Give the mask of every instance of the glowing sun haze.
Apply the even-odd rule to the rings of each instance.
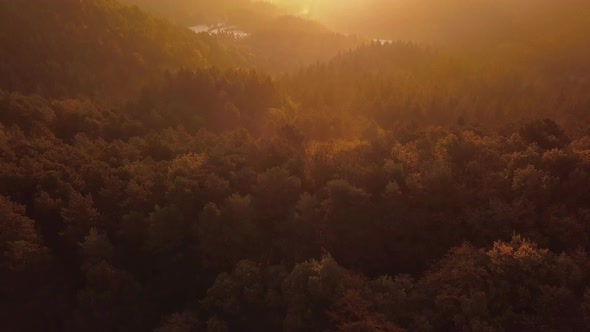
[[[333,11],[340,12],[345,11],[349,12],[363,8],[371,7],[376,0],[270,0],[268,1],[274,4],[291,9],[300,14],[315,16],[321,14],[327,11]],[[392,2],[397,0],[391,0]]]
[[[516,39],[536,42],[530,37],[546,39],[564,40],[562,38],[580,40],[586,38],[584,33],[590,25],[590,1],[586,0],[410,0],[266,0],[292,13],[319,21],[335,31],[360,35],[373,38],[398,39],[428,42],[460,41],[466,43],[482,42],[487,43],[504,42]]]

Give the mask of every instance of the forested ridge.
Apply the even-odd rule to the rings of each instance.
[[[53,97],[91,97],[106,100],[126,98],[148,82],[156,80],[167,71],[176,71],[182,68],[194,68],[200,66],[230,67],[244,65],[247,60],[224,40],[211,38],[204,34],[197,35],[186,29],[150,15],[135,7],[129,7],[110,0],[93,1],[89,0],[63,0],[58,3],[46,0],[35,0],[19,1],[1,0],[0,5],[0,33],[2,65],[0,69],[0,84],[1,88]]]
[[[0,315],[2,331],[155,331],[159,332],[288,331],[589,331],[590,321],[590,177],[590,71],[585,60],[572,61],[587,45],[571,43],[564,59],[543,43],[481,56],[482,48],[442,47],[406,41],[380,43],[340,34],[309,20],[278,13],[243,39],[228,35],[195,34],[173,19],[181,10],[163,15],[152,7],[127,6],[113,1],[59,0],[0,1]],[[244,23],[254,14],[246,10]]]

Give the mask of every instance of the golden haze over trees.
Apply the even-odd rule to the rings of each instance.
[[[587,38],[590,8],[585,0],[548,1],[434,0],[361,1],[133,0],[0,0],[0,330],[9,332],[96,331],[218,332],[227,331],[347,332],[392,331],[587,331],[590,323],[590,48]],[[188,28],[200,25],[230,27],[223,33],[193,32]]]

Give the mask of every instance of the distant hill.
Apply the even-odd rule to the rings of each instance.
[[[0,88],[11,91],[18,91],[52,97],[71,97],[76,96],[122,98],[128,94],[138,91],[145,82],[158,78],[166,71],[175,71],[181,68],[194,68],[206,66],[231,67],[243,65],[246,60],[221,39],[196,34],[187,29],[156,18],[135,7],[126,6],[110,0],[61,0],[57,3],[49,0],[21,1],[0,0]]]
[[[264,25],[267,20],[286,13],[275,6],[268,2],[244,0],[171,0],[164,1],[158,0],[121,0],[122,3],[134,5],[181,25],[189,26],[197,24],[214,24],[220,21],[230,21],[245,28],[251,28]]]
[[[248,38],[241,38],[232,43],[249,56],[249,60],[255,68],[273,74],[283,73],[299,69],[305,66],[319,62],[328,60],[339,53],[359,46],[366,41],[353,35],[349,36],[329,29],[317,21],[295,15],[296,13],[284,7],[278,7],[269,2],[244,0],[172,0],[164,2],[156,0],[120,0],[124,3],[135,5],[155,15],[186,26],[226,24],[237,27],[248,34]]]

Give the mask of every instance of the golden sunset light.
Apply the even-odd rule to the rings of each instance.
[[[590,0],[0,0],[0,332],[467,332],[590,331]]]

